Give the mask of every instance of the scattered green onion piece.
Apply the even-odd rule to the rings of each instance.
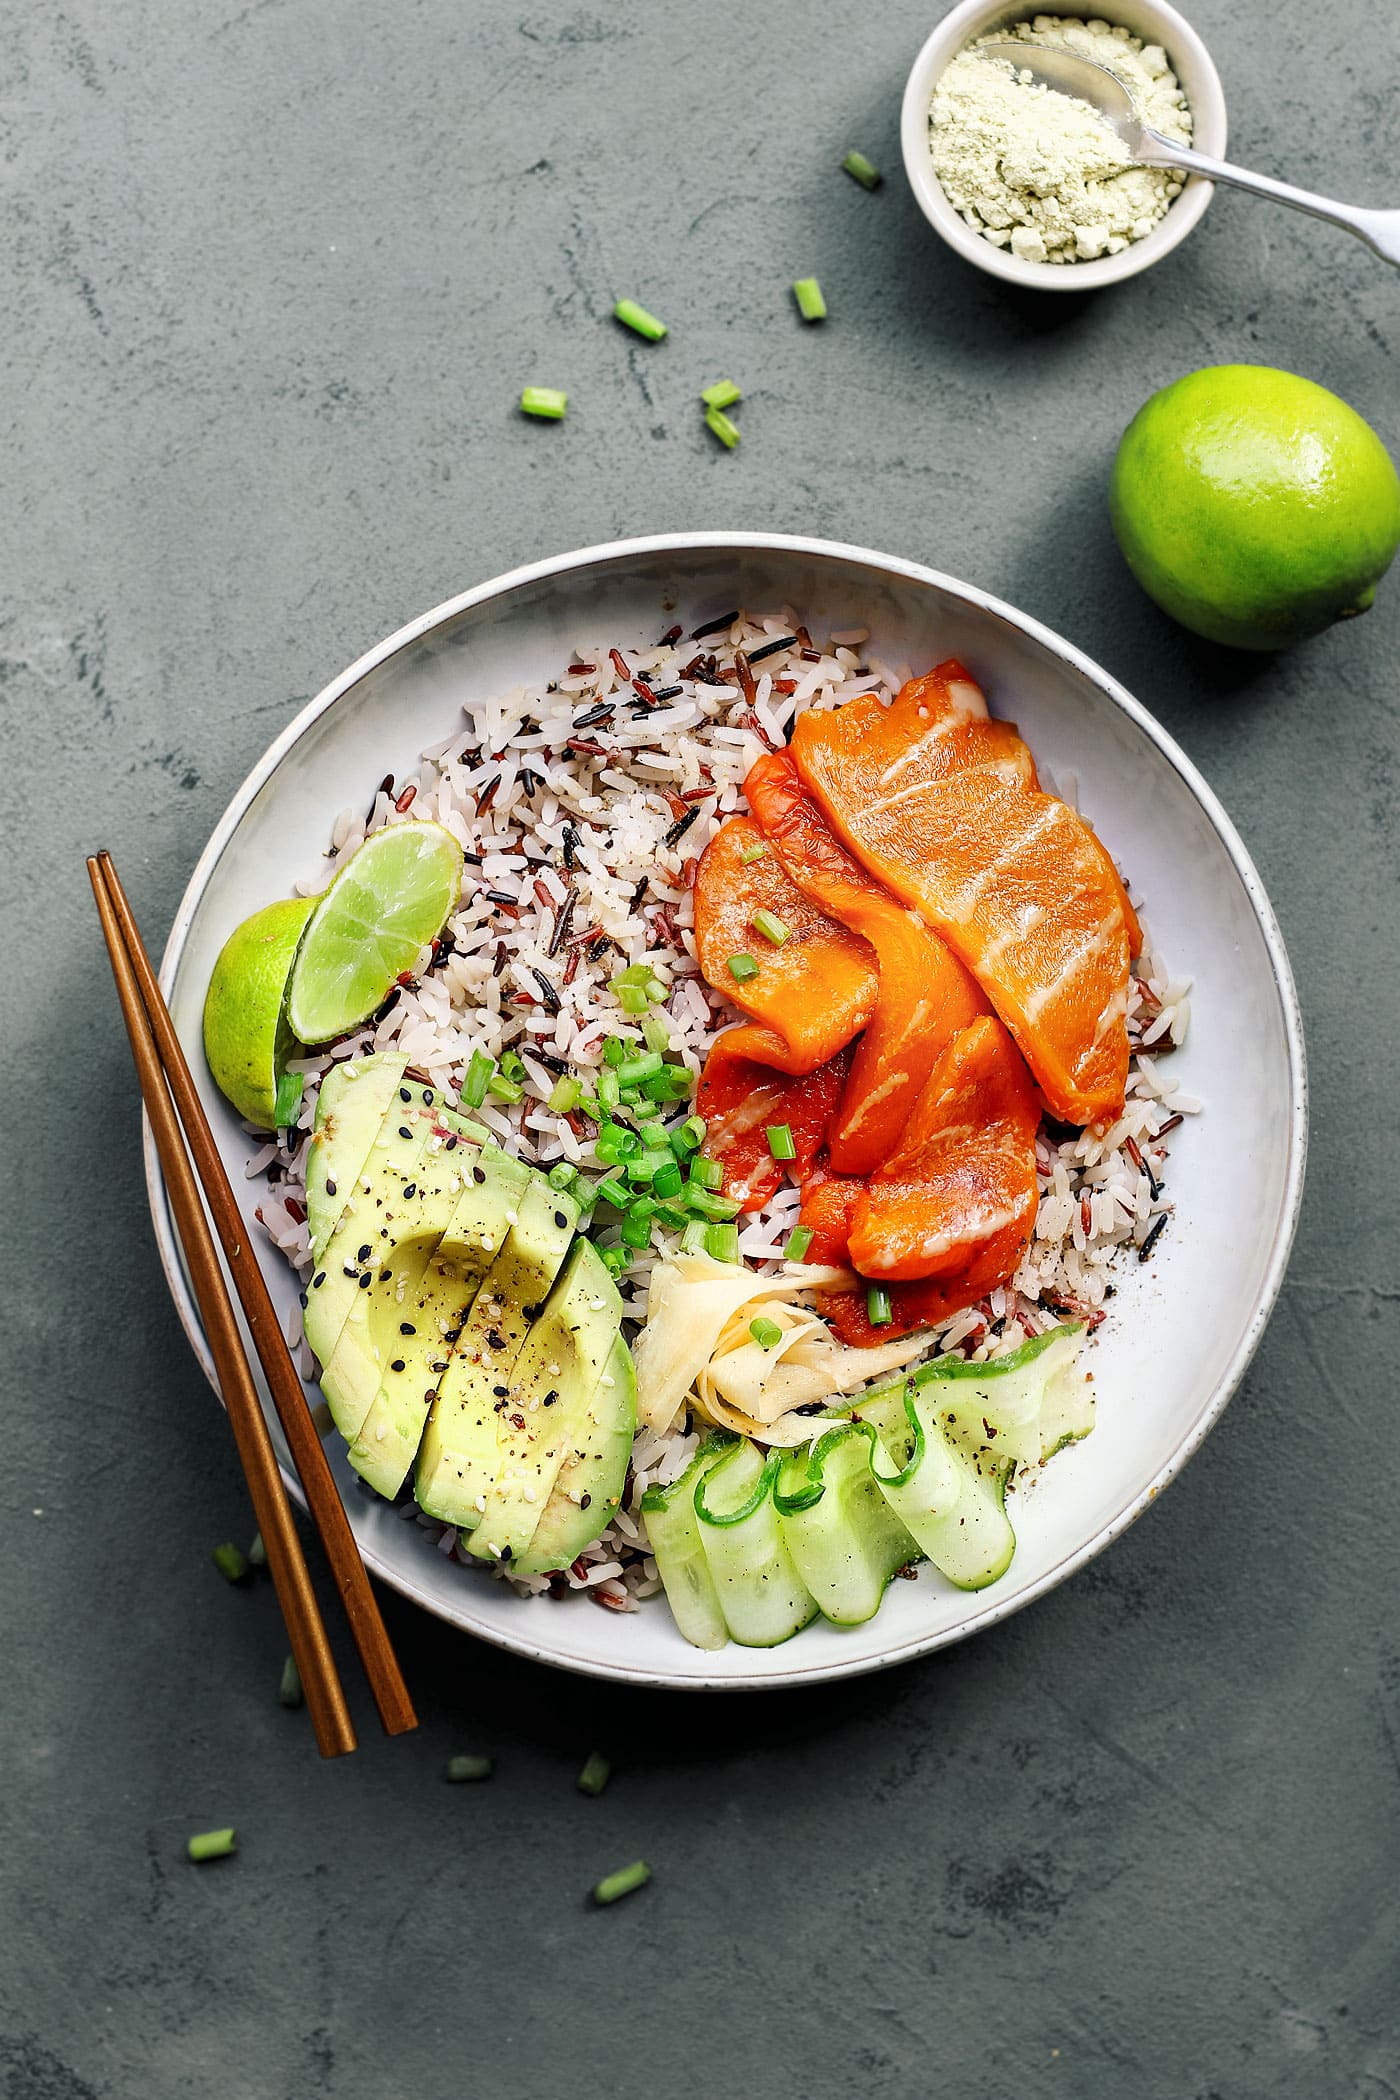
[[[601,1137],[595,1143],[595,1155],[598,1163],[607,1168],[615,1167],[619,1164],[623,1155],[615,1143]]]
[[[642,1156],[642,1160],[650,1170],[651,1179],[653,1186],[658,1174],[669,1174],[674,1164],[673,1156],[668,1147],[663,1150],[648,1149]]]
[[[630,1262],[630,1251],[624,1247],[605,1247],[596,1249],[599,1257],[615,1279],[625,1272]]]
[[[731,1222],[707,1224],[705,1235],[706,1250],[714,1259],[727,1262],[738,1262],[740,1258],[738,1226]]]
[[[661,977],[652,972],[648,978],[644,987],[650,1000],[656,1004],[663,1004],[670,995],[670,985]]]
[[[784,1252],[786,1260],[796,1263],[804,1261],[814,1237],[813,1229],[800,1225],[793,1230],[786,1244]]]
[[[278,1130],[295,1128],[299,1114],[305,1080],[301,1073],[283,1072],[277,1082],[274,1109],[274,1125]]]
[[[708,406],[705,412],[705,423],[713,435],[728,449],[734,449],[740,442],[741,434],[738,427],[729,416],[720,409]]]
[[[187,1848],[189,1860],[197,1863],[233,1855],[237,1851],[236,1831],[231,1827],[224,1829],[196,1834],[189,1839]]]
[[[892,1320],[892,1308],[889,1293],[882,1287],[872,1284],[867,1291],[867,1318],[872,1326],[888,1325]]]
[[[759,859],[765,857],[768,849],[765,843],[756,843],[743,849],[740,856],[742,865],[751,865]]]
[[[657,1221],[671,1231],[684,1231],[690,1222],[685,1211],[670,1203],[663,1203],[657,1206],[655,1214]]]
[[[766,1351],[773,1349],[782,1338],[783,1330],[778,1323],[768,1318],[760,1316],[753,1319],[749,1324],[749,1334],[760,1348]]]
[[[683,1178],[681,1170],[668,1153],[667,1164],[655,1171],[652,1184],[654,1191],[660,1198],[667,1199],[680,1195],[683,1185]]]
[[[727,967],[733,979],[738,982],[748,981],[758,974],[759,965],[751,954],[741,952],[730,956],[727,960]]]
[[[633,1892],[647,1883],[651,1877],[651,1870],[645,1862],[638,1860],[629,1866],[606,1877],[593,1890],[595,1902],[600,1905],[608,1905]]]
[[[649,1050],[642,1055],[629,1058],[626,1062],[616,1068],[619,1086],[639,1086],[644,1081],[662,1070],[663,1060],[660,1052]]]
[[[617,997],[624,1012],[630,1015],[640,1015],[646,1013],[650,1003],[646,989],[641,984],[626,984],[617,988]]]
[[[574,1168],[566,1161],[560,1161],[550,1168],[547,1176],[548,1186],[557,1192],[565,1192],[572,1186],[575,1176]]]
[[[522,1082],[527,1075],[525,1066],[520,1056],[514,1050],[508,1049],[503,1052],[499,1061],[501,1070],[507,1078],[515,1082]]]
[[[622,298],[615,303],[613,311],[615,317],[624,325],[648,341],[662,340],[668,333],[666,325],[630,298]]]
[[[524,1089],[520,1081],[509,1077],[503,1072],[497,1072],[489,1081],[487,1091],[489,1095],[509,1105],[517,1104],[523,1096]]]
[[[623,984],[633,984],[645,987],[654,975],[654,967],[650,961],[645,959],[636,963],[627,965],[610,979],[610,985],[614,989]]]
[[[621,1091],[615,1070],[606,1067],[600,1072],[598,1082],[598,1096],[603,1105],[614,1110],[620,1103]]]
[[[241,1583],[249,1573],[249,1565],[245,1556],[237,1546],[231,1543],[225,1543],[214,1547],[211,1557],[217,1569],[231,1585]]]
[[[703,1221],[696,1218],[686,1225],[683,1232],[681,1246],[684,1253],[708,1253],[708,1235],[712,1228]]]
[[[803,320],[810,323],[826,319],[828,310],[818,280],[813,277],[794,281],[792,288]]]
[[[796,1146],[790,1126],[785,1123],[775,1126],[767,1126],[766,1131],[771,1159],[777,1161],[791,1161],[797,1159]]]
[[[872,191],[881,185],[883,178],[880,172],[863,153],[853,149],[846,155],[841,164],[842,169],[854,178],[865,189]]]
[[[278,1696],[280,1704],[285,1708],[293,1710],[301,1708],[304,1702],[303,1686],[294,1656],[288,1655],[285,1659],[280,1679]]]
[[[251,1569],[263,1569],[267,1563],[267,1551],[260,1531],[255,1533],[247,1551],[246,1558]]]
[[[470,1107],[480,1107],[484,1102],[488,1085],[495,1072],[494,1061],[479,1050],[473,1052],[467,1067],[460,1099]]]
[[[625,1209],[630,1201],[630,1195],[625,1183],[612,1174],[597,1183],[594,1192],[596,1198],[606,1202],[619,1209]]]
[[[650,1243],[650,1221],[646,1218],[638,1219],[629,1213],[622,1221],[620,1229],[621,1237],[625,1247],[639,1251],[646,1249]]]
[[[625,1160],[636,1156],[642,1148],[642,1142],[637,1133],[619,1125],[613,1125],[608,1133],[621,1159]]]
[[[668,1024],[660,1015],[649,1014],[642,1020],[642,1034],[649,1050],[655,1052],[664,1052],[670,1047],[671,1037],[671,1030]]]
[[[639,1114],[636,1129],[636,1136],[641,1147],[646,1150],[657,1151],[665,1150],[668,1144],[668,1133],[664,1124],[653,1112],[643,1115]]]
[[[578,1079],[571,1076],[561,1076],[556,1081],[549,1095],[547,1105],[551,1112],[566,1114],[577,1107],[582,1093],[582,1088]]]
[[[526,414],[538,418],[558,420],[566,415],[568,397],[566,392],[548,387],[527,387],[522,390],[520,401],[521,410]]]
[[[625,1162],[623,1171],[629,1184],[635,1187],[649,1186],[655,1171],[654,1165],[649,1155],[641,1153]]]
[[[705,406],[722,412],[742,399],[741,388],[731,379],[723,379],[715,382],[703,389],[700,397]]]
[[[630,1054],[630,1047],[622,1038],[610,1037],[603,1043],[603,1056],[605,1064],[610,1067],[616,1067],[623,1063]]]
[[[689,1170],[690,1185],[712,1191],[722,1188],[723,1170],[721,1163],[702,1154],[692,1158]]]
[[[769,910],[762,908],[754,913],[751,922],[755,930],[774,946],[782,946],[789,937],[789,930],[785,923]]]
[[[596,1750],[591,1752],[579,1774],[576,1784],[579,1791],[595,1797],[601,1794],[607,1784],[611,1774],[610,1762]]]
[[[449,1783],[458,1783],[482,1781],[492,1776],[494,1760],[488,1755],[459,1754],[452,1757],[447,1762],[444,1775]]]
[[[639,1221],[649,1221],[656,1213],[660,1207],[654,1196],[643,1193],[632,1197],[629,1203],[628,1216]]]
[[[702,1187],[691,1186],[686,1189],[686,1201],[689,1208],[695,1213],[713,1222],[725,1222],[738,1216],[741,1206],[739,1200],[714,1193]]]
[[[568,1192],[579,1207],[581,1217],[587,1216],[593,1209],[597,1199],[594,1187],[583,1175],[577,1174]]]
[[[601,1123],[606,1120],[606,1111],[595,1094],[585,1092],[581,1094],[578,1106],[582,1112],[596,1122]]]
[[[686,1151],[696,1151],[703,1143],[708,1128],[705,1119],[697,1115],[688,1119],[675,1134],[675,1138],[681,1142]]]

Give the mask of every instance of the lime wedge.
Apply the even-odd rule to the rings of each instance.
[[[206,1061],[219,1089],[245,1119],[269,1129],[274,1128],[278,1085],[293,1040],[284,1020],[285,993],[297,950],[317,899],[282,899],[258,911],[234,931],[217,958],[206,997],[203,1026]]]
[[[414,968],[421,949],[436,938],[461,897],[463,849],[444,827],[425,820],[393,826],[374,834],[352,855],[319,900],[298,952],[288,988],[288,1019],[297,1039],[308,1044],[323,1043],[344,1034],[378,1009],[399,977]]]

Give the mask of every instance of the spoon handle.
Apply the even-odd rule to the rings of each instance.
[[[1213,158],[1184,146],[1143,125],[1141,157],[1154,165],[1171,166],[1287,205],[1347,229],[1365,241],[1373,251],[1391,264],[1400,265],[1400,211],[1354,207]]]

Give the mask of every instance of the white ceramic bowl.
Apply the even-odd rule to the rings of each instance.
[[[950,246],[979,268],[1015,284],[1056,291],[1083,291],[1119,282],[1151,266],[1178,246],[1200,220],[1213,194],[1213,184],[1192,176],[1151,233],[1114,255],[1071,265],[1027,262],[976,233],[951,205],[935,173],[930,148],[929,107],[938,79],[961,50],[981,36],[1047,11],[1018,1],[962,0],[942,20],[923,46],[908,77],[902,106],[901,143],[906,171],[920,209]],[[1223,88],[1206,46],[1182,16],[1163,0],[1113,0],[1112,6],[1054,9],[1059,14],[1125,26],[1145,43],[1162,44],[1191,107],[1194,123],[1193,143],[1203,152],[1223,159],[1228,137]]]
[[[613,544],[537,564],[471,590],[404,627],[334,680],[286,729],[236,794],[196,868],[172,928],[161,977],[235,1187],[251,1210],[258,1187],[243,1177],[250,1144],[206,1074],[199,1042],[203,998],[215,956],[235,925],[314,867],[336,814],[451,732],[462,700],[550,676],[580,634],[612,633],[623,646],[650,641],[676,617],[689,628],[731,606],[798,606],[815,626],[869,626],[879,656],[922,666],[953,653],[963,657],[1059,781],[1077,775],[1081,803],[1144,895],[1155,935],[1173,970],[1195,979],[1191,1034],[1172,1071],[1209,1106],[1172,1139],[1170,1186],[1176,1213],[1150,1267],[1130,1262],[1092,1355],[1100,1422],[1088,1441],[1056,1458],[1014,1511],[1020,1547],[1008,1576],[982,1594],[958,1593],[927,1568],[916,1582],[895,1582],[875,1619],[850,1631],[817,1624],[778,1650],[701,1653],[681,1640],[661,1599],[616,1616],[579,1597],[522,1601],[488,1576],[445,1561],[425,1532],[358,1487],[337,1445],[334,1463],[367,1564],[401,1592],[465,1629],[528,1656],[594,1675],[688,1688],[776,1686],[866,1671],[947,1644],[1014,1612],[1097,1554],[1147,1507],[1206,1435],[1245,1369],[1281,1282],[1300,1197],[1305,1143],[1305,1063],[1295,994],[1278,928],[1245,849],[1207,785],[1140,704],[1078,651],[1014,609],[919,565],[846,546],[766,535],[700,534]],[[148,1135],[147,1176],[161,1256],[187,1335],[213,1377]],[[294,1277],[269,1250],[266,1266],[281,1313],[295,1305]]]

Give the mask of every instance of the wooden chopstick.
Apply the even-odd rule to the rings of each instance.
[[[108,909],[158,1065],[174,1099],[197,1172],[314,1521],[320,1535],[383,1726],[390,1735],[416,1728],[417,1719],[295,1368],[183,1052],[110,856],[102,853],[89,867],[106,931]],[[287,1506],[255,1391],[248,1378],[257,1428],[265,1440],[279,1499]],[[212,1269],[227,1306],[227,1295],[202,1205],[194,1204],[212,1260]],[[235,1322],[232,1332],[246,1379],[247,1366]],[[193,1249],[177,1216],[193,1274]],[[192,1185],[194,1180],[182,1145],[176,1145]],[[220,1382],[227,1402],[229,1392],[220,1366]],[[161,1154],[168,1184],[172,1174]],[[325,1628],[315,1621],[323,1645]]]

